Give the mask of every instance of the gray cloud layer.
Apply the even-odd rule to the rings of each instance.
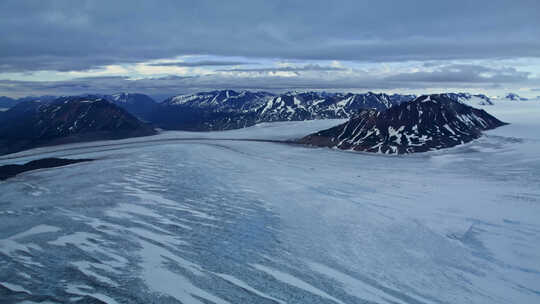
[[[342,1],[258,1],[254,0],[222,1],[184,1],[166,0],[157,2],[133,0],[42,1],[4,0],[0,2],[0,71],[6,72],[44,70],[82,70],[108,64],[138,62],[151,59],[168,58],[185,54],[203,54],[290,59],[321,59],[383,61],[516,57],[540,57],[540,0],[442,1],[423,0],[413,1],[362,1],[358,0]]]
[[[538,83],[532,83],[530,79],[523,80],[524,75],[511,69],[493,69],[471,65],[458,65],[439,69],[432,72],[404,73],[386,77],[374,77],[368,74],[357,74],[338,77],[321,77],[317,74],[311,76],[302,74],[296,77],[264,76],[254,77],[214,75],[194,76],[170,76],[155,78],[148,78],[133,80],[123,76],[111,77],[88,77],[65,81],[22,81],[0,80],[0,95],[14,96],[39,95],[71,95],[87,93],[114,93],[123,91],[144,93],[161,98],[177,94],[214,89],[241,89],[279,91],[285,91],[293,89],[306,90],[320,89],[345,91],[354,90],[374,90],[378,91],[399,90],[407,90],[422,93],[427,89],[434,88],[443,91],[447,88],[477,89],[487,94],[486,90],[504,88],[508,82],[518,82],[520,86],[524,84],[534,87]],[[489,76],[482,76],[489,72]]]
[[[459,83],[463,84],[468,83],[484,83],[488,84],[524,82],[528,80],[529,72],[520,72],[513,68],[507,68],[497,69],[476,65],[454,64],[452,65],[444,66],[432,72],[424,72],[404,73],[384,78],[388,81],[409,82],[448,83]]]
[[[214,66],[227,66],[242,65],[251,64],[247,62],[233,61],[222,61],[204,60],[200,60],[202,61],[184,62],[173,62],[161,63],[147,64],[150,66],[166,66],[189,67],[193,67]]]
[[[326,66],[322,66],[317,64],[309,64],[302,66],[288,66],[272,68],[243,68],[225,69],[221,69],[217,71],[230,72],[252,72],[261,73],[274,72],[272,73],[279,72],[296,72],[313,71],[317,71],[321,72],[326,71],[339,71],[346,70],[345,68],[341,67]]]

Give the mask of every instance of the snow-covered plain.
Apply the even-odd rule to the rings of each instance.
[[[483,107],[490,113],[511,124],[492,131],[475,142],[448,150],[405,156],[384,156],[265,142],[218,140],[228,138],[291,139],[337,124],[342,121],[318,121],[265,124],[241,130],[208,133],[166,132],[154,137],[43,148],[2,157],[0,163],[18,163],[47,156],[89,157],[98,159],[93,162],[25,173],[0,183],[0,298],[6,302],[72,302],[95,299],[107,303],[491,303],[540,303],[540,102],[531,101]]]

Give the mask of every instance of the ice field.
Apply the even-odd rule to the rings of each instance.
[[[152,137],[41,148],[0,157],[0,164],[19,163],[49,156],[97,159],[92,162],[25,173],[0,183],[0,298],[2,303],[253,303],[540,303],[540,101],[502,102],[484,108],[491,114],[511,124],[492,131],[472,143],[446,150],[405,156],[385,156],[268,142],[231,140],[236,139],[288,140],[341,123],[331,120],[264,124],[240,130],[207,133],[167,132]]]

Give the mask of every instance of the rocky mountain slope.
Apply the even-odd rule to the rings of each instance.
[[[275,95],[267,92],[257,92],[243,91],[239,92],[231,90],[218,90],[220,91],[201,92],[193,94],[181,95],[171,97],[162,102],[149,118],[154,124],[165,129],[187,130],[194,131],[224,130],[241,128],[253,125],[257,122],[256,110],[263,105]]]
[[[126,93],[124,92],[111,95],[105,96],[105,98],[138,118],[146,121],[149,119],[152,112],[155,111],[158,106],[154,99],[149,96],[144,94],[134,93]]]
[[[144,94],[128,93],[119,93],[110,95],[94,94],[80,95],[88,99],[105,99],[122,108],[139,119],[153,124],[164,129],[199,131],[226,130],[246,127],[262,122],[310,120],[317,119],[351,118],[366,109],[374,109],[382,111],[394,106],[413,100],[416,95],[408,95],[376,93],[339,93],[317,92],[289,92],[277,95],[269,92],[236,91],[231,90],[217,90],[211,91],[180,95],[168,98],[161,103],[157,103],[150,97]],[[490,97],[481,94],[454,93],[448,93],[447,97],[468,105],[492,105]],[[41,103],[51,103],[51,95],[42,97],[28,97],[20,100],[30,100],[39,99]],[[10,106],[0,111],[0,121],[8,108],[22,101],[6,99],[5,104]]]
[[[164,106],[172,106],[196,108],[206,109],[224,112],[229,111],[248,112],[261,106],[274,96],[272,93],[260,91],[256,92],[246,91],[222,90],[215,90],[217,91],[203,92],[192,94],[174,96],[167,99],[161,103]]]
[[[428,151],[451,147],[471,141],[480,137],[483,131],[495,128],[505,124],[483,110],[476,109],[455,100],[446,94],[423,95],[408,103],[403,103],[383,111],[372,109],[362,110],[358,115],[341,125],[309,135],[299,140],[299,143],[317,146],[334,147],[346,150],[362,151],[389,154],[398,154]]]
[[[78,95],[81,97],[93,99],[101,98],[106,100],[112,103],[125,110],[139,119],[145,121],[149,121],[153,112],[159,110],[159,104],[153,99],[149,96],[144,94],[134,93],[121,92],[110,95],[106,94],[88,94]]]
[[[0,112],[5,111],[14,106],[18,103],[16,99],[11,98],[4,96],[0,96]]]
[[[45,96],[30,96],[18,98],[12,98],[4,96],[0,96],[0,112],[2,111],[6,111],[11,108],[20,103],[25,102],[32,101],[49,102],[57,98],[58,97],[47,95],[43,95]]]
[[[80,96],[92,99],[103,98],[124,109],[141,120],[153,123],[161,128],[168,129],[199,131],[222,130],[241,128],[263,122],[284,121],[295,121],[319,119],[351,118],[362,110],[372,108],[381,111],[396,105],[413,100],[416,96],[412,95],[373,93],[288,92],[280,94],[258,91],[215,90],[190,94],[179,95],[168,98],[161,103],[157,103],[148,95],[133,93],[119,93],[110,95],[98,94],[88,94]],[[450,98],[469,105],[491,105],[492,101],[486,96],[481,94],[455,93],[447,93]],[[51,102],[51,96],[24,98],[20,100],[6,99],[4,111],[23,100],[31,100],[38,99],[44,102]]]
[[[446,93],[446,95],[450,98],[463,103],[471,106],[484,105],[493,105],[493,103],[491,99],[487,96],[483,94],[479,94],[459,93]]]
[[[107,139],[114,139],[150,135],[155,133],[152,127],[142,122],[124,110],[102,98],[70,97],[61,97],[50,103],[32,102],[23,102],[3,113],[0,122],[0,154],[11,153],[39,146],[73,142]]]
[[[151,117],[151,121],[164,128],[171,129],[202,130],[222,130],[249,126],[261,122],[310,120],[315,119],[348,118],[362,110],[367,108],[386,109],[394,105],[414,99],[414,95],[393,95],[369,93],[361,94],[349,94],[317,92],[292,92],[276,95],[266,92],[258,92],[222,90],[171,97],[163,102],[160,109]]]
[[[298,120],[326,119],[333,118],[348,118],[363,109],[372,108],[380,110],[386,109],[394,105],[411,100],[415,97],[411,95],[388,95],[383,93],[377,94],[370,92],[364,94],[360,94],[346,93],[348,94],[336,93],[332,94],[315,92],[306,92],[304,93],[287,93],[277,96],[270,100],[263,106],[257,109],[258,119],[262,122],[275,121]]]

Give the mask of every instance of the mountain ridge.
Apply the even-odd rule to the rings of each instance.
[[[3,114],[0,123],[0,154],[12,153],[40,146],[107,139],[116,139],[156,134],[153,128],[145,124],[123,109],[102,98],[68,97],[61,97],[52,102],[46,103],[32,101],[20,103]]]
[[[386,154],[403,154],[443,149],[469,142],[480,137],[483,131],[495,128],[507,124],[500,121],[483,110],[477,109],[452,99],[447,94],[433,94],[421,96],[412,101],[381,111],[373,109],[364,110],[357,116],[338,126],[311,134],[299,140],[298,143],[324,147],[333,147],[344,150],[371,152]]]
[[[250,126],[260,122],[291,121],[322,119],[349,118],[361,109],[370,108],[386,109],[392,106],[413,99],[414,95],[388,95],[384,93],[374,93],[370,92],[361,94],[351,93],[331,93],[310,91],[306,92],[289,92],[278,95],[261,91],[257,92],[226,90],[218,90],[170,97],[159,105],[163,106],[155,113],[151,120],[161,127],[167,129],[182,129],[202,131],[219,130]]]

